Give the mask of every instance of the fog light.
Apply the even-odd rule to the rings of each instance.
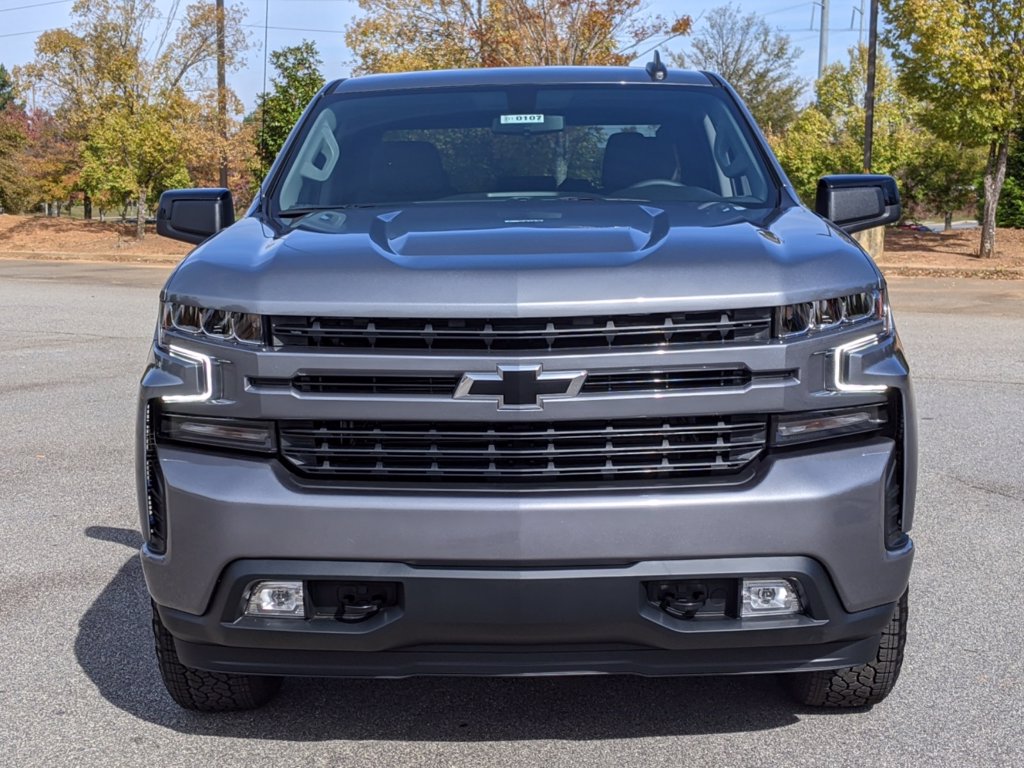
[[[255,616],[296,618],[305,618],[305,613],[303,585],[301,581],[262,581],[256,583],[252,588],[245,612],[246,615]]]
[[[802,612],[802,605],[793,582],[787,579],[743,579],[741,617],[747,617],[765,615],[795,614]]]

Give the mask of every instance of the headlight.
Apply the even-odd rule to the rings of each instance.
[[[162,345],[165,332],[170,330],[193,336],[204,337],[221,341],[257,346],[264,344],[263,317],[257,314],[236,312],[218,309],[210,309],[184,304],[165,302],[162,307],[160,325],[160,341]]]
[[[272,453],[276,451],[276,437],[273,422],[266,421],[205,417],[165,413],[160,416],[158,423],[158,434],[160,438],[178,442],[187,442],[212,447],[218,447],[260,453]]]
[[[882,320],[885,324],[885,332],[889,331],[890,313],[885,287],[831,298],[779,307],[776,311],[775,334],[777,338],[787,339]]]

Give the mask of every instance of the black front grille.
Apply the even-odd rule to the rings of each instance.
[[[325,395],[407,395],[452,396],[462,376],[456,375],[424,376],[420,375],[324,374],[299,374],[292,378],[252,377],[249,384],[258,388],[288,388],[304,394]],[[790,371],[753,373],[745,367],[701,368],[658,371],[635,371],[588,374],[581,391],[584,394],[676,391],[681,390],[716,389],[747,386],[755,379],[774,379],[795,375]]]
[[[616,350],[660,348],[677,346],[763,343],[770,340],[772,311],[768,307],[724,311],[575,317],[478,319],[422,319],[346,318],[315,316],[274,316],[270,318],[272,344],[277,348],[402,352],[430,350],[460,352],[496,351],[508,354],[571,350]]]
[[[452,422],[279,421],[280,444],[283,458],[301,475],[357,482],[520,483],[611,482],[625,480],[656,481],[689,478],[713,478],[737,474],[758,457],[766,445],[767,417],[749,415],[628,419],[609,421],[570,421],[550,423],[483,424]]]

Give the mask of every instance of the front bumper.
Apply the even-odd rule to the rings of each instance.
[[[405,491],[386,486],[314,484],[288,471],[278,459],[196,450],[170,443],[155,444],[166,522],[166,551],[142,550],[143,567],[150,593],[186,664],[216,671],[309,675],[524,674],[573,672],[716,673],[838,668],[867,662],[909,579],[914,545],[886,549],[886,474],[898,457],[895,440],[882,436],[768,452],[757,464],[756,476],[733,485],[620,489],[513,491],[508,488]],[[874,401],[878,396],[833,392],[824,387],[830,351],[840,340],[822,338],[786,345],[671,353],[664,366],[744,362],[754,370],[800,370],[799,380],[754,387],[682,393],[659,397],[581,397],[552,402],[550,419],[615,418],[684,413],[784,413]],[[213,369],[218,400],[174,406],[196,414],[265,419],[344,417],[421,420],[429,415],[484,421],[534,419],[533,412],[500,412],[490,404],[416,398],[328,398],[254,392],[243,387],[247,375],[283,375],[330,366],[377,371],[388,360],[334,355],[316,360],[225,349]],[[810,597],[806,616],[781,620],[677,620],[644,601],[640,585],[647,579],[793,575]],[[324,619],[259,621],[241,618],[241,593],[250,578],[385,579],[403,584],[403,603],[355,626]],[[901,391],[905,424],[902,531],[912,524],[916,439],[907,370],[894,337],[846,359],[850,381],[886,384]],[[158,397],[201,391],[197,368],[158,356],[144,379],[141,407]],[[478,370],[479,361],[425,355],[415,362],[425,370]],[[594,362],[623,369],[652,362],[643,356],[611,355]],[[544,358],[554,370],[577,365],[574,358]],[[139,463],[138,480],[146,530],[144,462]]]
[[[641,562],[622,567],[533,569],[416,567],[394,563],[258,560],[237,561],[227,568],[208,611],[202,617],[158,605],[161,619],[175,637],[179,658],[188,666],[214,671],[247,674],[339,676],[496,675],[607,673],[666,675],[800,671],[862,664],[872,658],[894,607],[888,603],[851,614],[844,610],[823,567],[806,557]],[[722,616],[675,618],[650,601],[646,584],[668,580],[727,579],[771,574],[796,580],[805,606],[804,615],[739,619]],[[290,579],[398,583],[400,600],[363,622],[346,623],[324,615],[304,620],[241,617],[245,588],[256,579]]]
[[[819,448],[767,456],[756,481],[733,487],[690,488],[681,490],[525,494],[403,493],[310,488],[271,458],[241,458],[162,445],[157,448],[163,481],[168,533],[166,553],[156,554],[144,546],[141,559],[150,592],[157,604],[195,615],[205,615],[224,570],[234,561],[267,558],[290,560],[389,562],[423,566],[451,565],[522,569],[538,567],[617,566],[650,561],[760,557],[805,556],[823,565],[845,610],[853,612],[896,602],[908,583],[913,545],[886,550],[883,514],[886,470],[895,447],[892,440],[881,437],[823,451]]]

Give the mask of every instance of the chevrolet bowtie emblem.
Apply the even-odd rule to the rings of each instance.
[[[495,401],[499,410],[514,409],[523,410],[543,408],[544,400],[575,397],[579,393],[587,374],[583,371],[543,372],[541,365],[525,366],[498,365],[496,373],[482,373],[468,372],[463,375],[454,393],[454,399],[470,399]]]

